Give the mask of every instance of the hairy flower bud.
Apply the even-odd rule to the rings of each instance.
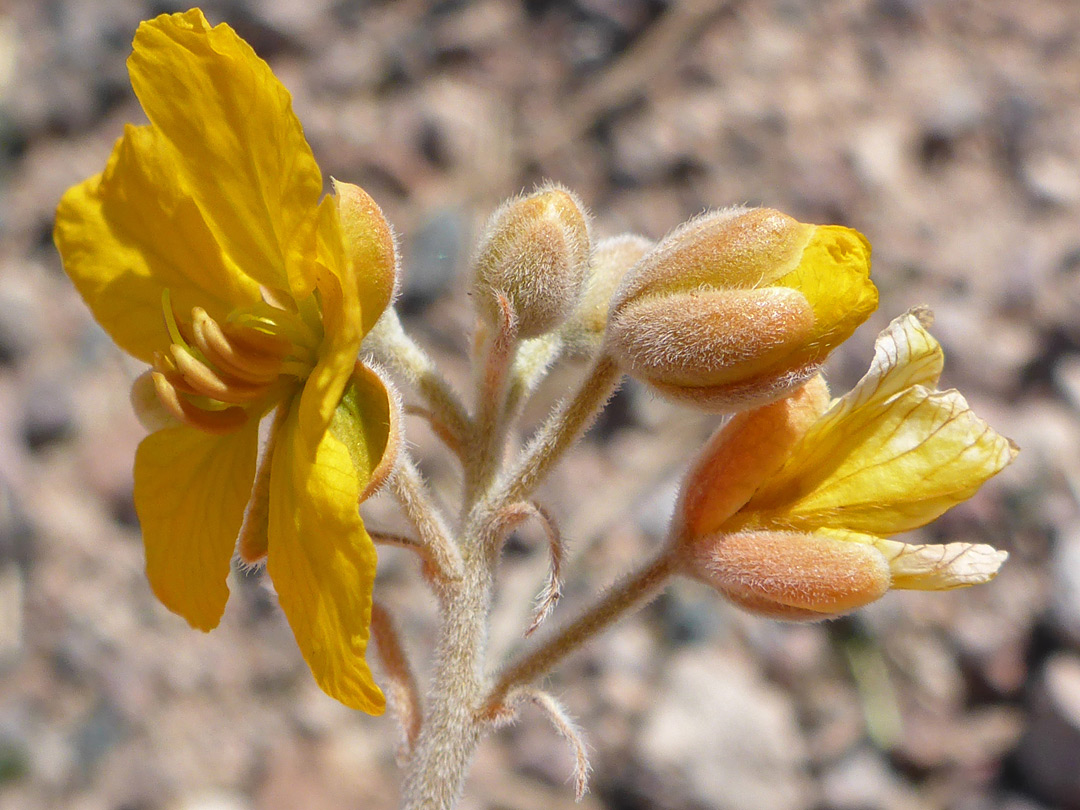
[[[625,275],[653,246],[653,241],[633,233],[602,239],[593,249],[588,276],[577,307],[563,326],[562,335],[568,353],[583,356],[594,354],[602,344],[612,296]]]
[[[518,335],[523,338],[535,337],[557,328],[576,307],[589,266],[590,240],[587,218],[583,207],[572,192],[557,186],[547,186],[529,195],[517,197],[503,204],[490,218],[476,257],[473,290],[479,310],[489,324],[498,325],[502,320],[499,295],[507,296],[516,317]]]
[[[370,291],[371,303],[361,315],[363,330],[370,330],[374,323],[396,296],[400,282],[398,254],[393,232],[376,202],[359,186],[334,179],[333,183],[336,203],[348,260],[353,264],[356,273],[363,278]]]
[[[820,375],[778,402],[737,414],[705,445],[686,477],[671,532],[683,572],[710,585],[738,606],[765,616],[791,620],[828,618],[872,602],[891,589],[946,590],[987,582],[995,576],[1008,554],[986,545],[963,542],[921,545],[892,539],[892,535],[921,526],[968,497],[1012,460],[1017,449],[973,413],[957,391],[935,391],[943,360],[942,350],[926,329],[930,313],[917,309],[896,320],[879,336],[870,370],[850,392],[831,401]]]
[[[844,227],[806,225],[774,210],[738,208],[712,212],[685,223],[663,240],[626,275],[612,300],[607,329],[607,348],[629,373],[647,383],[664,396],[715,412],[733,411],[775,400],[814,375],[832,349],[850,336],[877,306],[877,291],[869,279],[869,245],[858,232]]]

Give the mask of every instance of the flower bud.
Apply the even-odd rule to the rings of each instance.
[[[734,208],[705,214],[680,226],[634,266],[614,294],[607,326],[606,347],[627,371],[663,395],[714,412],[728,412],[774,401],[814,375],[833,348],[848,338],[876,307],[878,293],[869,279],[869,245],[858,232],[844,227],[805,225],[775,210]]]
[[[363,309],[361,315],[363,332],[369,331],[398,292],[400,280],[398,254],[393,232],[377,204],[361,187],[334,179],[333,183],[336,203],[346,250],[346,256],[355,268],[356,277],[363,280],[364,297],[361,302]]]
[[[625,275],[653,246],[653,242],[647,238],[633,234],[624,234],[602,240],[593,249],[588,277],[576,309],[563,326],[562,334],[567,353],[582,356],[591,355],[599,349],[602,343],[612,296]]]
[[[532,194],[515,198],[503,204],[489,220],[476,257],[473,289],[480,312],[490,325],[499,325],[503,320],[498,299],[500,294],[507,296],[516,317],[518,337],[535,337],[557,328],[576,307],[588,270],[590,246],[588,223],[584,209],[575,195],[559,186],[547,186]]]
[[[843,541],[826,535],[778,531],[750,531],[706,536],[685,547],[687,554],[683,561],[687,574],[711,586],[737,605],[758,615],[787,620],[812,620],[830,618],[876,601],[889,590],[893,578],[886,557],[872,545]]]

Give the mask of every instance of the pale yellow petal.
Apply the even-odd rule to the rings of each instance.
[[[153,126],[169,143],[176,154],[179,179],[204,216],[216,238],[234,264],[269,288],[288,289],[297,300],[309,294],[314,285],[314,213],[322,188],[321,175],[291,104],[291,97],[261,58],[226,24],[211,28],[198,8],[182,14],[163,15],[140,25],[128,63],[133,88]]]
[[[949,590],[988,582],[994,578],[1008,557],[1008,553],[988,545],[959,542],[927,545],[910,544],[888,539],[875,539],[873,545],[886,557],[892,577],[892,587],[899,589],[924,590]]]
[[[176,311],[183,316],[199,305],[216,318],[224,318],[233,308],[259,300],[258,284],[227,261],[197,206],[179,184],[175,153],[152,128],[128,126],[114,149],[104,172],[74,187],[63,196],[57,211],[54,236],[64,267],[97,320],[122,349],[150,364],[154,350],[164,350],[170,342],[163,315],[162,291],[168,289]]]
[[[272,460],[270,488],[268,570],[299,647],[321,689],[346,705],[375,715],[382,712],[386,703],[365,660],[370,627],[371,600],[376,568],[376,552],[356,508],[361,487],[347,447],[328,431],[314,447],[308,444],[299,423],[300,402],[295,401],[280,431]]]
[[[227,578],[237,536],[252,487],[258,444],[258,423],[251,419],[241,430],[219,437],[184,426],[167,428],[148,435],[139,446],[135,460],[134,499],[143,534],[148,579],[156,595],[166,607],[184,617],[193,627],[208,631],[218,624],[228,597]]]

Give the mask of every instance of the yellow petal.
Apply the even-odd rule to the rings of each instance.
[[[363,334],[357,284],[346,282],[349,276],[341,227],[333,199],[328,197],[321,202],[318,211],[318,290],[325,336],[319,347],[317,363],[306,381],[299,419],[308,443],[314,446],[329,427],[355,365]]]
[[[400,443],[400,406],[396,396],[376,371],[358,362],[335,412],[330,428],[331,433],[348,448],[360,487],[359,501],[364,500],[380,488],[394,467]]]
[[[821,362],[833,348],[849,338],[877,307],[879,293],[870,279],[870,245],[860,232],[844,227],[843,226],[811,226],[813,234],[796,269],[774,282],[778,286],[786,286],[799,290],[809,301],[814,311],[815,331],[808,348],[805,362]]]
[[[58,206],[54,236],[66,270],[98,321],[122,349],[150,364],[154,350],[165,350],[170,341],[162,315],[162,291],[169,288],[176,311],[185,313],[198,304],[216,318],[224,318],[234,307],[259,300],[258,284],[228,263],[198,208],[178,183],[175,155],[152,128],[128,126],[116,145],[104,172],[68,190]]]
[[[923,525],[970,496],[988,479],[1010,462],[1017,448],[974,414],[958,391],[935,392],[916,382],[936,380],[941,367],[940,347],[911,314],[895,322],[880,338],[874,368],[854,390],[834,403],[830,410],[808,431],[782,469],[744,507],[753,524],[812,528],[828,526],[886,536]]]
[[[361,330],[366,334],[382,314],[395,295],[398,283],[398,256],[392,229],[374,200],[359,186],[334,180],[335,197],[348,263],[348,271],[357,290],[362,319]]]
[[[226,24],[211,28],[200,10],[194,9],[183,14],[163,15],[140,25],[128,65],[133,87],[151,123],[176,151],[176,171],[231,261],[270,288],[289,289],[295,299],[305,298],[313,288],[314,211],[322,189],[322,177],[293,110],[289,93],[273,75],[266,63]]]
[[[207,632],[218,624],[228,597],[227,577],[236,539],[250,494],[254,476],[258,442],[258,421],[250,420],[241,430],[222,436],[213,436],[185,426],[170,427],[148,435],[140,444],[136,454],[134,499],[145,543],[147,576],[156,595],[166,607],[184,617],[192,626]]]
[[[386,703],[364,659],[369,633],[372,591],[376,567],[376,552],[356,509],[360,486],[347,447],[329,431],[314,448],[307,443],[299,424],[300,402],[294,401],[279,434],[271,465],[268,570],[300,649],[317,682],[326,693],[350,707],[379,715]]]

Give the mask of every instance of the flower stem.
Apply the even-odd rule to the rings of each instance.
[[[406,451],[402,450],[395,469],[390,479],[390,487],[406,515],[412,523],[420,537],[416,546],[437,579],[441,582],[460,579],[463,573],[462,557],[454,543],[441,513],[430,498],[419,471]]]
[[[611,357],[602,354],[595,361],[574,395],[562,401],[549,419],[539,430],[524,452],[522,458],[506,479],[503,486],[493,499],[496,508],[525,499],[546,476],[552,468],[593,422],[617,388],[621,376],[617,365]]]
[[[395,309],[389,308],[365,338],[364,348],[371,351],[375,359],[389,367],[412,384],[428,403],[432,421],[436,423],[436,433],[452,439],[447,444],[463,446],[471,427],[471,421],[458,395],[439,371],[430,356],[404,330]]]
[[[503,671],[486,699],[482,712],[484,717],[494,717],[499,711],[509,691],[516,687],[525,685],[548,672],[568,654],[630,612],[641,608],[657,595],[677,569],[678,565],[673,552],[674,547],[669,547],[639,570],[630,574],[605,593],[590,607],[575,620],[542,642],[539,646]]]

